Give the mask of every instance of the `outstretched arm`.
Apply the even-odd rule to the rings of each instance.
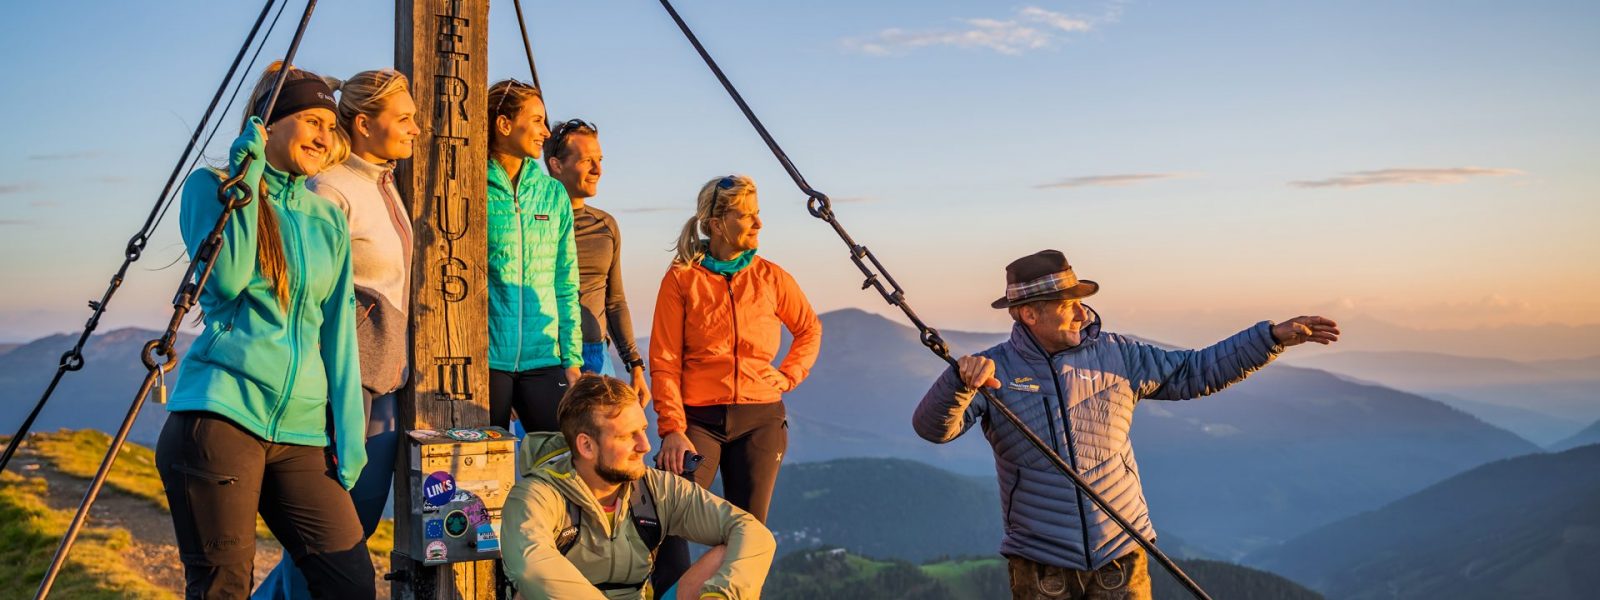
[[[1136,342],[1125,342],[1123,348],[1131,371],[1130,378],[1138,397],[1164,400],[1185,400],[1213,394],[1241,380],[1273,359],[1287,347],[1310,341],[1325,344],[1337,341],[1339,331],[1333,321],[1320,317],[1299,317],[1279,324],[1264,321],[1209,347],[1198,350],[1167,350]]]

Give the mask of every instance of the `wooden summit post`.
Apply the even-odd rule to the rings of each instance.
[[[483,427],[489,424],[486,195],[487,185],[487,64],[488,0],[396,0],[396,68],[409,77],[418,106],[417,121],[422,130],[409,163],[402,163],[396,178],[402,197],[408,199],[415,234],[411,294],[412,374],[398,401],[400,425],[403,430]],[[495,599],[497,561],[485,560],[426,567],[414,557],[392,553],[392,598]],[[413,493],[407,482],[413,468],[408,438],[402,437],[395,481],[396,548],[421,524],[411,518]]]

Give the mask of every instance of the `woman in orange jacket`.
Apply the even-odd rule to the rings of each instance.
[[[676,257],[662,281],[657,300],[649,350],[652,389],[662,442],[658,460],[663,469],[681,473],[686,452],[696,452],[704,457],[693,477],[707,489],[721,469],[726,499],[765,522],[781,460],[787,445],[787,422],[781,396],[803,381],[817,358],[822,334],[821,324],[794,278],[774,263],[755,256],[761,224],[754,181],[741,175],[711,180],[700,189],[696,215],[686,223],[677,241]],[[790,350],[778,368],[772,365],[781,344],[780,324],[794,335]]]

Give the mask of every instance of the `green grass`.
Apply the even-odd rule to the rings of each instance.
[[[0,589],[0,599],[31,597],[49,564],[56,548],[72,516],[72,511],[50,509],[42,500],[48,492],[47,484],[43,479],[0,472],[0,580],[8,583]],[[123,551],[133,543],[127,530],[88,527],[78,536],[67,563],[51,591],[55,597],[93,600],[125,598],[164,599],[177,596],[147,582],[124,562]]]
[[[955,560],[924,564],[919,567],[923,573],[943,583],[959,598],[980,598],[986,595],[987,590],[978,589],[978,579],[972,576],[978,569],[995,568],[1005,571],[1007,567],[1005,559],[995,558],[982,558],[980,559]]]
[[[63,475],[88,480],[95,475],[111,440],[110,435],[92,430],[65,430],[35,434],[27,440],[25,449],[35,452]],[[108,486],[120,492],[149,502],[165,512],[171,513],[157,468],[153,450],[133,443],[125,443],[107,481]],[[394,546],[394,525],[392,519],[383,519],[368,541],[369,553],[379,568],[386,569]],[[43,509],[43,504],[31,498],[42,498],[46,488],[43,479],[29,479],[26,492],[7,488],[16,504],[28,499]],[[30,586],[40,578],[51,557],[47,552],[37,570],[37,574],[24,577],[0,567],[0,581],[28,581]],[[13,564],[18,563],[8,552],[14,548],[23,548],[7,536],[0,551],[0,560]],[[257,539],[268,540],[275,539],[258,515],[256,529]],[[121,539],[125,547],[129,533],[124,530],[103,530],[100,535]],[[0,589],[0,600],[13,597],[12,593],[22,594],[21,589]],[[14,520],[9,512],[0,519],[0,527],[10,527]],[[74,563],[78,561],[86,533],[72,552]],[[72,513],[67,510],[61,520],[60,531],[64,531]],[[90,598],[123,597],[123,591],[112,595],[84,596]],[[50,535],[51,553],[61,534]],[[33,588],[29,587],[26,594],[14,597],[31,597]],[[80,597],[76,594],[61,595],[57,597]],[[0,436],[0,443],[4,443],[6,436]]]
[[[104,433],[92,430],[69,431],[64,429],[54,433],[42,433],[34,436],[27,441],[28,446],[48,461],[62,474],[87,480],[92,479],[97,472],[111,441],[111,437]],[[170,511],[162,482],[155,466],[154,450],[135,444],[125,442],[107,480],[107,485],[125,494],[148,501],[165,511]]]

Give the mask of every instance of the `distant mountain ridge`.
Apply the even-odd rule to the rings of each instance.
[[[1133,437],[1155,523],[1164,539],[1181,538],[1199,553],[1225,559],[1299,535],[1319,525],[1379,506],[1484,462],[1537,451],[1537,447],[1438,402],[1378,386],[1359,384],[1319,371],[1278,364],[1221,394],[1194,402],[1146,402],[1137,410]],[[910,427],[911,411],[944,365],[922,346],[913,330],[861,310],[824,313],[825,333],[822,353],[809,379],[785,398],[792,430],[786,459],[794,463],[852,457],[902,458],[924,462],[987,482],[984,494],[994,499],[992,454],[978,429],[951,444],[933,445],[917,437]],[[89,368],[70,375],[38,425],[42,430],[64,427],[112,430],[120,420],[144,371],[137,358],[140,345],[155,333],[141,330],[120,330],[97,336],[89,348]],[[69,336],[52,336],[0,356],[0,391],[14,399],[0,419],[0,426],[14,429],[55,368],[55,360],[71,343]],[[973,333],[943,332],[957,355],[976,351],[1005,339],[1005,333]],[[135,429],[133,440],[153,443],[166,412],[158,406],[147,406]]]
[[[61,428],[115,431],[125,416],[139,386],[148,372],[139,359],[144,344],[160,336],[159,332],[137,328],[121,328],[100,333],[91,337],[84,350],[85,366],[81,371],[66,373],[33,427],[33,431],[48,431]],[[0,434],[12,434],[34,406],[58,367],[61,355],[72,348],[80,335],[75,333],[53,335],[20,345],[8,352],[0,353],[0,396],[6,399],[0,414]],[[165,408],[156,404],[153,392],[130,434],[130,440],[152,446],[165,419]],[[180,333],[176,347],[181,356],[193,341],[194,335]],[[175,383],[175,371],[167,376],[167,385]]]
[[[1434,398],[1513,431],[1539,444],[1553,444],[1600,418],[1600,357],[1553,360],[1528,360],[1510,353],[1504,357],[1478,357],[1432,352],[1384,352],[1340,351],[1289,357],[1290,363],[1321,369]]]
[[[1582,430],[1570,437],[1556,443],[1551,446],[1551,451],[1563,451],[1582,446],[1594,444],[1600,444],[1600,421],[1597,422]]]
[[[1600,569],[1594,569],[1594,557],[1600,554],[1600,445],[1590,445],[1556,454],[1529,455],[1483,465],[1376,510],[1333,523],[1276,547],[1264,549],[1250,556],[1247,563],[1292,577],[1335,598],[1583,598],[1600,588]]]

